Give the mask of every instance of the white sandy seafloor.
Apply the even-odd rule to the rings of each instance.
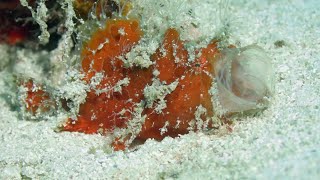
[[[167,179],[171,178],[186,179],[314,179],[320,179],[320,10],[320,5],[317,0],[270,0],[266,1],[252,0],[235,0],[230,7],[236,26],[233,31],[232,38],[243,46],[256,43],[268,52],[273,61],[276,74],[276,94],[271,107],[257,117],[249,117],[237,122],[232,133],[217,135],[206,135],[202,133],[192,133],[175,139],[167,138],[160,142],[149,140],[133,152],[117,152],[113,153],[105,152],[105,137],[98,135],[86,135],[78,133],[57,133],[53,130],[61,119],[37,122],[20,120],[16,112],[12,112],[1,98],[0,105],[0,179],[139,179]],[[197,9],[204,12],[210,11],[210,1],[203,0]],[[282,40],[286,43],[283,47],[275,47],[274,42]],[[1,86],[5,88],[2,79]]]

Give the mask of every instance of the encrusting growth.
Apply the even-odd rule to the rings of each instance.
[[[192,52],[186,50],[185,41],[181,40],[178,30],[171,28],[167,29],[158,48],[154,47],[148,49],[144,43],[146,39],[151,37],[142,30],[138,19],[118,16],[104,20],[104,16],[98,16],[94,15],[101,24],[95,27],[87,41],[83,42],[80,54],[81,64],[79,80],[85,88],[81,92],[81,101],[76,101],[76,106],[69,107],[67,101],[72,101],[72,96],[59,96],[62,100],[56,100],[65,110],[70,109],[76,114],[79,108],[78,114],[67,119],[61,130],[66,131],[75,131],[90,134],[99,133],[112,137],[114,150],[123,150],[127,148],[135,141],[142,142],[149,138],[160,140],[168,136],[173,137],[193,131],[205,130],[215,128],[217,124],[225,123],[230,124],[228,117],[236,113],[262,109],[268,106],[273,92],[273,73],[270,59],[260,47],[253,45],[242,48],[237,48],[232,45],[225,48],[218,48],[219,41],[213,40],[205,47],[199,48]],[[25,109],[33,115],[37,112],[45,112],[51,110],[53,103],[52,96],[43,89],[31,89],[38,86],[30,81],[21,85],[27,89],[25,99]],[[111,4],[106,4],[108,8],[115,7]],[[118,14],[128,13],[126,9]],[[100,9],[96,9],[95,13],[99,13]]]
[[[27,112],[32,116],[36,116],[38,114],[44,113],[49,111],[55,107],[55,103],[54,101],[42,86],[35,83],[32,79],[29,80],[25,82],[22,82],[20,87],[23,88],[23,92],[24,93],[20,92],[25,95],[22,97],[24,98],[22,102],[23,102]]]
[[[78,131],[86,133],[97,133],[98,129],[103,129],[103,131],[111,131],[116,127],[120,128],[125,127],[126,122],[131,119],[131,115],[130,111],[133,111],[134,105],[143,99],[143,90],[152,77],[151,69],[143,69],[136,67],[125,69],[122,62],[119,57],[120,56],[130,51],[134,44],[138,42],[142,34],[142,33],[138,26],[138,22],[134,20],[107,20],[106,28],[95,33],[90,41],[85,45],[81,55],[83,57],[82,62],[82,68],[85,74],[85,81],[89,84],[96,73],[103,72],[104,75],[99,84],[97,85],[88,92],[86,102],[80,106],[80,111],[77,121],[70,120],[64,130],[74,131]],[[121,34],[122,29],[125,33]],[[118,82],[124,82],[122,84]],[[123,81],[125,79],[128,81]]]
[[[127,124],[132,118],[137,104],[144,102],[144,108],[141,115],[146,117],[138,134],[124,134],[124,139],[134,136],[135,139],[145,140],[149,138],[160,140],[167,136],[177,137],[180,134],[185,134],[192,130],[197,130],[196,126],[195,115],[197,107],[201,106],[208,111],[201,116],[202,120],[208,124],[204,127],[210,126],[210,118],[213,114],[212,105],[210,98],[209,91],[212,80],[212,65],[209,61],[214,61],[214,57],[218,52],[217,46],[216,42],[209,44],[207,48],[201,49],[197,52],[199,57],[192,62],[188,62],[188,53],[179,37],[179,33],[174,29],[168,29],[164,36],[164,39],[162,44],[151,57],[153,65],[147,68],[143,68],[135,66],[131,67],[125,67],[122,60],[118,57],[125,55],[136,45],[143,35],[137,20],[131,20],[117,19],[115,20],[107,20],[105,28],[96,31],[90,40],[85,44],[81,53],[82,61],[82,68],[85,75],[85,80],[88,84],[97,73],[103,73],[103,77],[99,84],[90,90],[87,95],[86,102],[80,106],[79,114],[77,120],[69,119],[64,129],[67,131],[77,131],[87,133],[95,133],[99,132],[110,134],[116,129],[127,128]],[[160,90],[160,86],[165,89],[161,92],[157,94],[151,90],[148,91],[148,87],[157,84],[154,90]],[[115,88],[118,83],[124,79],[128,79],[127,83],[119,85],[122,88]],[[154,98],[147,96],[148,92],[154,95]],[[165,126],[166,126],[166,131],[159,131]],[[120,149],[126,147],[119,145]]]
[[[213,60],[214,55],[219,52],[218,51],[215,43],[210,44],[207,48],[200,50],[199,49],[200,57],[193,62],[188,62],[188,53],[184,48],[183,43],[179,38],[179,33],[173,29],[169,29],[166,33],[162,45],[151,58],[156,62],[153,68],[158,69],[159,73],[157,77],[160,81],[169,84],[176,81],[177,85],[173,91],[165,97],[166,106],[161,113],[157,113],[154,108],[148,108],[146,111],[147,117],[141,132],[138,137],[144,139],[151,137],[160,140],[167,136],[177,137],[180,134],[185,134],[190,130],[196,130],[196,126],[192,127],[195,119],[195,114],[197,107],[201,105],[207,109],[207,115],[202,117],[203,122],[213,115],[212,105],[208,91],[211,86],[212,78],[211,76],[212,66],[209,60]],[[164,127],[166,122],[168,122],[167,130],[164,134],[158,130]],[[164,50],[165,53],[161,52]]]

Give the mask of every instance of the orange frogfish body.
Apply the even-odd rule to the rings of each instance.
[[[139,41],[143,34],[139,26],[139,22],[135,20],[114,19],[116,20],[107,20],[105,28],[98,30],[94,33],[89,41],[85,43],[81,53],[82,63],[82,70],[85,75],[84,81],[89,84],[102,72],[103,76],[99,83],[94,85],[87,94],[86,100],[80,107],[78,116],[76,120],[69,118],[63,130],[68,131],[76,131],[90,134],[99,132],[108,135],[112,135],[114,131],[125,132],[115,137],[114,148],[117,150],[126,148],[130,139],[142,140],[143,141],[149,138],[160,140],[167,136],[175,137],[181,134],[185,134],[189,132],[212,127],[210,119],[213,115],[213,109],[209,92],[212,85],[212,63],[215,59],[214,57],[219,53],[216,42],[210,43],[206,48],[200,49],[196,52],[196,58],[192,61],[188,60],[189,56],[188,52],[184,47],[184,42],[180,40],[179,33],[174,29],[168,29],[164,36],[163,42],[151,57],[153,64],[146,68],[136,66],[126,67],[120,57],[129,52]],[[155,84],[155,90],[162,91],[154,99],[150,89]],[[137,112],[137,107],[143,108]],[[140,118],[137,122],[137,113]],[[146,95],[151,92],[151,97]]]

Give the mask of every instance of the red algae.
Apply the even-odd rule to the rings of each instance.
[[[50,111],[54,105],[54,102],[50,96],[49,93],[47,93],[41,85],[37,85],[37,84],[32,81],[34,80],[29,80],[23,83],[22,82],[22,87],[26,88],[26,95],[24,100],[25,106],[27,112],[31,113],[32,116],[34,116],[38,113],[44,113]]]
[[[32,30],[29,28],[31,28],[29,24],[26,23],[24,24],[16,20],[21,17],[18,16],[30,16],[30,13],[25,10],[20,4],[20,0],[10,0],[12,1],[8,1],[0,2],[0,23],[1,21],[0,30],[0,43],[5,43],[13,46],[22,42],[27,39],[28,35],[30,35],[29,31]],[[33,0],[31,0],[27,1],[31,4],[35,4]]]
[[[4,41],[8,44],[11,45],[15,45],[25,40],[26,38],[26,30],[23,28],[15,28],[7,32],[6,37]]]
[[[82,63],[82,69],[85,76],[84,80],[89,84],[98,73],[102,73],[103,77],[99,84],[90,90],[87,94],[86,101],[80,105],[79,113],[76,121],[70,118],[63,128],[66,131],[74,131],[83,132],[88,134],[97,133],[101,133],[111,135],[115,129],[127,129],[134,116],[135,107],[140,103],[146,101],[144,91],[149,86],[156,80],[164,86],[175,85],[162,99],[166,106],[159,109],[154,104],[158,104],[159,99],[148,105],[144,104],[141,116],[145,117],[137,134],[128,133],[116,138],[113,144],[115,150],[123,150],[129,145],[127,141],[131,138],[144,141],[149,138],[160,140],[167,136],[173,137],[193,131],[212,127],[210,117],[214,116],[209,90],[212,85],[212,64],[215,59],[215,55],[219,53],[216,42],[212,42],[207,47],[197,51],[197,58],[192,62],[188,61],[188,52],[184,47],[184,42],[180,39],[178,31],[174,29],[168,29],[164,37],[162,44],[151,57],[153,65],[147,68],[135,67],[126,68],[119,57],[128,53],[141,38],[143,34],[139,27],[138,20],[130,20],[118,19],[116,20],[107,20],[105,28],[97,30],[92,36],[89,41],[85,43],[81,53]],[[120,86],[120,89],[116,89],[115,86]],[[198,112],[200,108],[202,112]]]

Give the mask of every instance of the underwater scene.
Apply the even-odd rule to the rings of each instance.
[[[314,0],[97,0],[0,0],[0,179],[320,179],[320,52],[320,4]]]

